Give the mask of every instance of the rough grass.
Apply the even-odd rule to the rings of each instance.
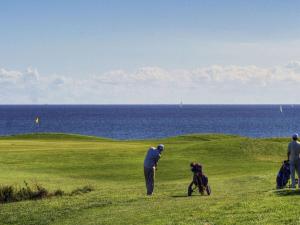
[[[42,186],[38,184],[33,185],[29,186],[28,183],[24,182],[25,186],[21,187],[12,185],[6,185],[0,186],[0,203],[5,203],[21,201],[28,200],[35,200],[45,198],[52,195],[60,193],[59,191],[55,191],[54,193],[49,193],[47,189]]]
[[[54,197],[59,196],[68,195],[72,196],[80,194],[88,193],[94,190],[93,187],[92,187],[88,185],[81,188],[77,188],[75,189],[70,193],[65,193],[63,190],[59,189],[52,191],[54,192],[49,192],[46,188],[41,185],[36,183],[35,184],[31,184],[29,185],[25,180],[24,182],[24,186],[14,185],[4,185],[0,186],[0,203],[7,203],[23,201],[30,200],[38,200],[40,199]]]
[[[126,141],[114,141],[105,139],[72,137],[55,134],[38,135],[20,136],[11,138],[7,137],[0,139],[0,183],[5,184],[19,183],[23,180],[35,180],[47,187],[49,192],[53,192],[58,188],[70,193],[77,188],[89,184],[93,186],[95,190],[86,194],[64,195],[60,198],[47,198],[40,201],[24,201],[1,205],[0,216],[0,224],[30,224],[34,225],[53,224],[61,225],[76,224],[171,224],[300,224],[300,215],[298,211],[300,204],[300,196],[298,191],[283,190],[279,192],[275,190],[275,178],[282,161],[286,156],[287,138],[258,139],[252,139],[244,137],[211,134],[203,135],[187,135],[160,140]],[[160,162],[156,176],[155,194],[151,198],[145,195],[143,172],[143,158],[148,147],[162,142],[166,145],[166,149]],[[200,161],[204,166],[204,172],[208,176],[212,191],[212,196],[200,196],[186,197],[187,187],[192,178],[188,165],[193,161]]]

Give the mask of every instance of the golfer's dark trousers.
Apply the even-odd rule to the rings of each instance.
[[[153,193],[154,187],[154,173],[155,173],[153,168],[150,168],[144,167],[144,173],[146,185],[147,191],[147,195],[151,195]]]

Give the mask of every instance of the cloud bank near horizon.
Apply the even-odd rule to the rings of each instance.
[[[298,91],[300,83],[300,61],[292,61],[286,64],[267,68],[259,67],[253,65],[247,66],[227,65],[229,66],[215,65],[188,70],[181,69],[175,70],[170,70],[158,67],[143,67],[139,68],[134,71],[116,70],[112,70],[102,74],[93,74],[78,78],[55,74],[50,75],[40,74],[37,69],[30,67],[23,71],[19,71],[0,68],[0,103],[3,104],[153,104],[176,103],[183,101],[184,103],[207,104],[229,103],[236,104],[242,103],[249,104],[272,103],[298,103],[299,95]]]

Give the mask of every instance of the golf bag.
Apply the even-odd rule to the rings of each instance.
[[[284,161],[277,175],[276,182],[277,183],[276,188],[279,189],[285,188],[290,178],[290,173],[291,175],[290,169],[290,165],[288,160]]]
[[[208,182],[208,177],[203,174],[202,171],[202,166],[198,163],[191,163],[191,170],[193,173],[193,179],[189,186],[188,187],[188,196],[191,196],[192,192],[194,192],[194,190],[198,188],[200,194],[203,195],[205,190],[208,195],[212,194],[211,193],[211,190],[209,185]]]

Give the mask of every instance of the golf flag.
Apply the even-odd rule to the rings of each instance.
[[[38,126],[39,123],[39,117],[36,117],[35,122]]]

